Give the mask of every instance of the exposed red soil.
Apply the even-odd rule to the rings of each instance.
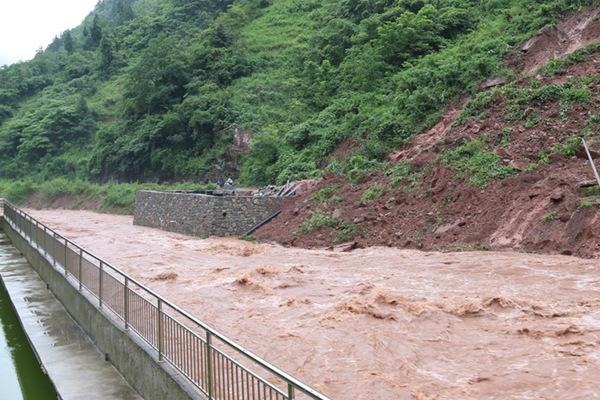
[[[597,40],[600,36],[600,21],[598,17],[600,13],[600,8],[588,8],[583,11],[563,20],[555,26],[550,26],[524,43],[520,48],[520,55],[513,53],[510,62],[518,71],[529,75],[533,74],[543,66],[548,60],[561,58]]]
[[[589,200],[596,205],[582,208],[578,183],[593,179],[593,174],[582,148],[576,157],[550,156],[550,164],[543,164],[531,171],[526,170],[527,164],[538,161],[539,151],[548,151],[556,144],[564,142],[567,137],[580,134],[588,125],[589,115],[600,114],[600,83],[592,84],[594,100],[591,104],[571,105],[566,115],[561,113],[559,101],[525,110],[531,116],[538,114],[540,123],[533,127],[526,127],[523,120],[509,122],[506,118],[506,99],[498,95],[488,111],[487,117],[480,121],[471,120],[462,125],[452,124],[459,112],[452,108],[443,119],[427,133],[416,136],[406,148],[390,153],[391,162],[406,162],[417,168],[426,167],[419,186],[412,190],[402,185],[395,189],[390,187],[388,178],[379,170],[358,184],[350,184],[345,176],[326,175],[315,188],[335,187],[341,202],[325,205],[311,200],[312,193],[306,193],[287,205],[279,217],[256,232],[258,238],[295,246],[314,248],[332,246],[339,234],[331,229],[321,229],[306,235],[295,232],[310,216],[313,211],[319,210],[357,227],[355,239],[359,247],[380,245],[411,248],[453,250],[482,248],[497,249],[513,248],[539,252],[573,254],[584,257],[600,257],[600,215],[596,197]],[[441,153],[470,139],[485,137],[488,149],[500,155],[504,164],[514,166],[520,172],[505,179],[493,181],[483,189],[456,178],[456,172],[438,160]],[[581,76],[600,76],[600,54],[583,63],[569,67],[561,77],[537,78],[542,85]],[[385,194],[377,200],[367,202],[361,201],[362,194],[375,184],[386,188]],[[510,128],[510,144],[501,143],[503,128]],[[592,149],[600,153],[600,141],[592,138]],[[527,87],[530,81],[524,80],[518,84]]]

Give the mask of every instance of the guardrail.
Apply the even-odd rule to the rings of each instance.
[[[4,201],[4,218],[12,227],[19,234],[58,271],[81,292],[87,292],[100,308],[118,324],[141,338],[155,350],[158,361],[168,362],[201,392],[209,400],[294,400],[299,399],[329,400],[328,398],[257,356],[157,294],[99,257],[79,246],[8,202]]]

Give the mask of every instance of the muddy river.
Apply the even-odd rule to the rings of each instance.
[[[67,236],[115,264],[246,347],[334,399],[394,400],[406,399],[600,399],[600,263],[595,260],[505,252],[430,253],[379,247],[344,253],[286,248],[272,244],[257,244],[231,239],[200,239],[132,225],[132,217],[96,214],[89,211],[31,211],[34,215]]]

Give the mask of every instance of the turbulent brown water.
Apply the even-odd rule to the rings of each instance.
[[[600,398],[600,268],[597,260],[503,252],[429,253],[380,247],[357,250],[351,253],[306,250],[220,238],[200,239],[132,225],[132,217],[96,214],[88,211],[31,211],[43,221],[128,272],[168,298],[264,358],[335,399],[593,399]]]

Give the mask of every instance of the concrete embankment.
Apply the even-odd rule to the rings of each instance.
[[[62,340],[61,345],[64,351],[73,351],[73,354],[60,353],[49,356],[47,370],[60,393],[62,387],[71,392],[81,393],[81,397],[71,396],[62,396],[66,399],[108,399],[185,400],[201,398],[188,383],[184,381],[174,369],[163,363],[159,363],[149,347],[124,329],[118,326],[84,294],[79,292],[72,283],[52,267],[52,263],[32,247],[3,219],[2,228],[16,249],[21,252],[33,267],[28,273],[22,264],[17,273],[15,265],[7,266],[8,287],[15,281],[14,291],[25,290],[36,294],[34,297],[48,300],[54,296],[64,307],[63,322],[70,320],[76,325],[69,329],[57,330],[53,340]],[[81,359],[71,359],[79,352],[84,350],[73,343],[85,344],[85,340],[81,339],[72,343],[66,341],[78,331],[83,335],[82,328],[94,343],[88,343],[96,359],[89,355],[81,355]],[[17,283],[36,279],[39,274],[38,284],[31,283],[32,286],[19,289]],[[41,350],[52,347],[50,342],[40,345]],[[59,370],[53,363],[61,361],[64,363]],[[117,370],[135,390],[131,389],[119,375]],[[109,380],[107,368],[111,368],[113,378]],[[17,296],[23,301],[27,296],[22,293]],[[37,293],[47,287],[51,292]],[[16,308],[27,308],[22,304]],[[55,305],[52,309],[57,309],[61,305]],[[105,359],[111,362],[106,364]],[[5,272],[1,271],[4,278]],[[74,387],[68,385],[80,385]]]
[[[10,243],[4,234],[0,234],[0,276],[31,345],[44,369],[54,385],[61,399],[110,400],[114,399],[137,400],[141,398],[126,382],[113,366],[105,361],[103,356],[48,289],[30,265]]]

